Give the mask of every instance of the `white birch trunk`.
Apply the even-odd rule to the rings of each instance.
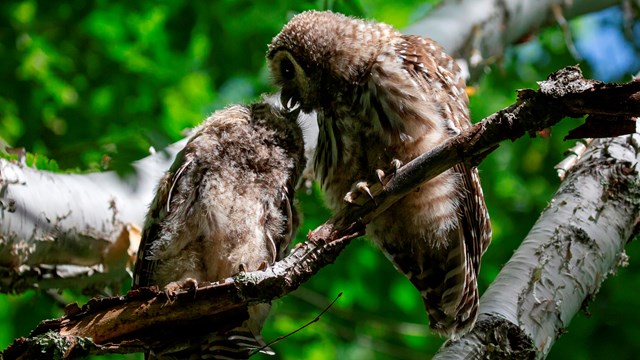
[[[505,358],[545,358],[556,340],[565,330],[575,314],[593,300],[602,282],[620,266],[626,265],[625,245],[637,235],[637,223],[640,218],[640,184],[637,167],[640,156],[640,133],[616,138],[595,140],[567,177],[524,241],[481,298],[481,307],[478,321],[473,331],[459,340],[445,344],[433,359]]]
[[[166,152],[161,152],[134,163],[134,173],[123,179],[114,172],[83,174],[60,174],[36,170],[0,158],[0,292],[20,292],[37,284],[41,288],[62,288],[72,286],[81,288],[111,283],[120,284],[128,277],[126,264],[137,249],[139,239],[136,231],[141,225],[155,186],[163,171],[169,167],[177,151],[185,144],[181,141],[170,146]]]

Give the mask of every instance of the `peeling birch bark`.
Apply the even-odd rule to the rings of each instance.
[[[147,205],[150,201],[157,181],[165,169],[169,167],[175,154],[184,146],[184,141],[171,145],[167,154],[161,152],[133,164],[134,173],[126,178],[121,178],[114,172],[83,174],[60,174],[36,170],[0,158],[0,292],[20,292],[37,285],[41,288],[91,287],[99,288],[109,284],[120,284],[129,277],[126,264],[135,258],[139,240],[136,230],[142,224]]]
[[[564,333],[574,315],[593,301],[603,281],[619,267],[627,264],[624,246],[638,235],[637,223],[640,219],[640,181],[637,167],[640,160],[640,133],[609,139],[596,139],[572,169],[551,201],[522,244],[481,298],[480,314],[475,328],[459,340],[446,343],[434,358],[439,360],[450,359],[489,358],[529,359],[546,357],[555,341]]]

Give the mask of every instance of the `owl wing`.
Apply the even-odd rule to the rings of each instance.
[[[369,86],[375,96],[369,96],[375,111],[374,125],[380,127],[381,133],[391,134],[386,138],[392,148],[411,150],[416,147],[403,145],[417,143],[420,150],[440,144],[470,126],[467,98],[464,79],[455,61],[442,50],[436,43],[418,36],[399,35],[396,41],[381,52],[371,70],[373,86]],[[447,236],[447,246],[440,255],[444,259],[430,262],[422,275],[429,281],[417,282],[418,289],[423,293],[432,328],[443,334],[466,332],[475,321],[478,304],[477,277],[481,257],[489,243],[491,231],[476,168],[461,162],[452,168],[450,174],[459,180],[456,188],[459,192],[457,218],[443,220],[455,225]],[[408,153],[412,159],[420,154]]]
[[[171,167],[160,181],[146,218],[141,240],[137,255],[134,271],[133,289],[154,285],[153,280],[153,275],[160,260],[153,260],[151,251],[155,242],[159,240],[162,232],[162,225],[163,221],[171,211],[170,205],[172,196],[178,183],[183,175],[193,163],[193,159],[185,157],[185,148],[177,154]]]
[[[402,61],[403,66],[418,85],[426,96],[426,101],[437,105],[434,109],[445,122],[449,136],[453,136],[470,127],[468,108],[469,104],[464,77],[454,59],[445,53],[443,49],[433,41],[414,35],[401,36],[402,40],[397,46],[396,51]],[[468,259],[470,260],[477,276],[479,270],[481,257],[488,247],[491,237],[491,229],[477,169],[465,163],[459,163],[452,168],[453,172],[459,174],[464,191],[461,207],[462,211],[461,219]]]
[[[272,242],[273,252],[272,262],[278,261],[285,257],[292,240],[295,236],[298,224],[298,218],[297,213],[294,209],[292,188],[286,186],[281,189],[279,198],[281,199],[279,208],[282,215],[285,216],[285,225],[282,230],[283,230],[278,239],[268,239]]]

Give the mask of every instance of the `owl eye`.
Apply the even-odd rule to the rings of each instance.
[[[280,72],[282,76],[283,79],[288,81],[294,79],[295,75],[295,69],[293,64],[290,60],[285,58],[280,63]]]

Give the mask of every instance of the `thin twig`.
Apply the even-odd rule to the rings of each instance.
[[[341,291],[332,302],[322,311],[313,319],[297,329],[285,335],[280,336],[258,349],[257,349],[248,356],[252,356],[261,351],[280,341],[285,339],[290,336],[300,331],[314,323],[319,321],[322,316],[332,307],[343,294]]]

